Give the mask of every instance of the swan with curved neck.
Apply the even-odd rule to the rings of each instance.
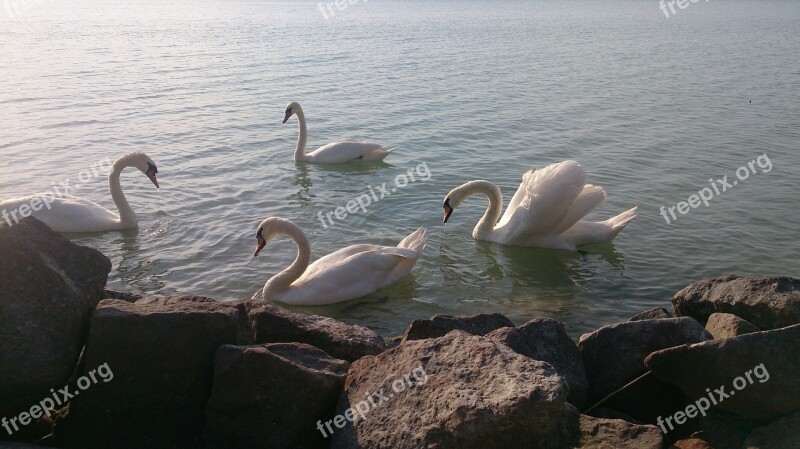
[[[154,162],[145,153],[135,152],[124,155],[114,162],[108,176],[110,194],[119,214],[117,214],[89,200],[65,194],[58,196],[53,193],[42,193],[0,202],[0,211],[19,211],[26,207],[31,210],[30,214],[43,222],[56,232],[98,232],[136,228],[138,224],[137,217],[125,196],[120,184],[120,175],[125,168],[133,167],[144,173],[155,186],[159,188],[157,177],[158,170]],[[31,208],[33,204],[39,204],[38,210]]]
[[[470,181],[450,191],[443,202],[444,213],[443,222],[447,223],[456,208],[472,195],[485,195],[489,201],[488,207],[473,230],[473,238],[509,245],[574,250],[580,245],[611,242],[626,225],[636,217],[637,206],[603,222],[591,222],[582,219],[595,207],[605,201],[606,194],[603,188],[585,183],[586,174],[576,161],[565,161],[536,170],[532,170],[523,175],[523,180],[505,212],[502,211],[503,201],[501,190],[494,184],[485,180]]]
[[[306,122],[303,110],[299,104],[293,101],[287,105],[283,121],[284,125],[293,115],[297,116],[299,127],[299,135],[293,160],[300,162],[333,163],[364,162],[384,160],[394,149],[385,149],[380,145],[375,143],[345,140],[332,142],[325,145],[310,153],[306,154],[307,134]]]
[[[395,247],[360,244],[347,247],[325,256],[310,264],[311,251],[309,242],[302,230],[291,221],[277,217],[268,217],[257,227],[257,246],[253,257],[258,256],[266,245],[276,236],[284,235],[293,239],[298,247],[297,256],[288,267],[268,280],[261,291],[261,296],[264,300],[275,301],[297,305],[323,305],[336,303],[365,296],[390,285],[409,273],[424,249],[427,239],[427,232],[423,227],[406,237]]]

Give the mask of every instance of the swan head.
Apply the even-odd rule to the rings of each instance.
[[[288,104],[285,110],[285,115],[282,123],[286,123],[291,116],[298,113],[302,111],[302,109],[299,104],[299,103],[293,101],[289,103]]]
[[[469,196],[473,181],[464,184],[451,190],[447,195],[443,203],[444,212],[443,221],[446,224],[454,210],[457,207]]]
[[[129,167],[134,167],[146,175],[151,182],[158,188],[160,188],[157,178],[158,169],[153,160],[144,153],[140,152],[133,152],[135,153],[130,153],[118,159],[114,164],[118,166]]]
[[[277,217],[269,217],[261,222],[258,227],[256,236],[257,240],[257,246],[253,256],[257,257],[264,247],[277,235],[281,233],[285,228],[291,224],[288,220]]]

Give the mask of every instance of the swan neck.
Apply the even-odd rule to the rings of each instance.
[[[272,294],[288,290],[292,283],[298,279],[306,270],[310,262],[310,243],[300,228],[293,224],[289,223],[284,228],[279,230],[277,234],[290,236],[295,242],[298,249],[296,258],[291,265],[270,279],[265,283],[262,295],[265,300],[269,300]]]
[[[473,231],[473,237],[480,239],[485,239],[491,233],[501,216],[503,200],[501,191],[496,185],[488,181],[478,181],[473,185],[471,194],[483,194],[487,196],[489,203],[486,210]]]
[[[124,194],[120,184],[120,177],[122,170],[129,165],[117,161],[113,166],[108,178],[110,191],[112,199],[118,210],[120,221],[123,228],[135,227],[138,222],[136,215],[128,202]]]
[[[297,117],[298,121],[299,133],[297,144],[294,157],[295,161],[304,161],[307,159],[305,153],[307,141],[307,130],[306,121],[302,109],[296,112]]]

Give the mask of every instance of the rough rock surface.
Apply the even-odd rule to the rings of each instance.
[[[206,411],[206,423],[204,431],[205,448],[248,449],[291,447],[304,448],[327,448],[330,444],[317,429],[317,422],[332,418],[343,387],[349,363],[331,357],[323,351],[307,344],[297,343],[276,343],[256,346],[222,346],[216,352],[213,389]]]
[[[779,419],[763,427],[757,428],[750,434],[743,444],[742,449],[796,449],[800,448],[800,412],[796,412]]]
[[[508,318],[501,314],[497,313],[491,314],[478,314],[470,316],[454,316],[441,314],[436,315],[429,319],[418,319],[413,321],[403,336],[403,342],[411,340],[416,340],[441,337],[453,330],[460,330],[473,335],[485,335],[497,329],[505,327],[513,327],[514,325]]]
[[[705,441],[701,439],[695,438],[687,438],[675,442],[673,446],[670,447],[670,449],[715,449]]]
[[[752,333],[729,339],[708,341],[698,344],[680,346],[655,352],[646,358],[645,364],[659,379],[680,387],[693,400],[708,396],[706,389],[711,388],[718,404],[714,406],[741,417],[761,422],[772,420],[800,409],[800,324],[782,329]],[[715,393],[719,387],[725,388],[719,393]]]
[[[644,359],[651,353],[658,350],[684,344],[707,341],[710,337],[697,321],[689,317],[622,322],[603,327],[591,333],[581,336],[579,346],[589,382],[589,402],[593,404],[645,373]],[[658,416],[667,416],[682,408],[686,400],[679,389],[649,376],[609,399],[604,406],[623,412],[643,421],[653,423]]]
[[[507,345],[516,352],[533,359],[549,363],[567,382],[569,389],[567,401],[579,407],[583,407],[587,401],[588,383],[580,352],[576,344],[569,336],[561,323],[549,318],[537,318],[519,327],[505,327],[489,333],[485,337]]]
[[[96,250],[74,244],[34,218],[27,218],[9,227],[5,220],[0,220],[0,416],[13,416],[50,394],[48,389],[62,387],[74,371],[81,351],[91,311],[101,299],[111,265],[110,260]]]
[[[708,319],[705,328],[711,334],[714,339],[719,339],[732,337],[760,331],[755,325],[735,315],[726,313],[713,313]]]
[[[733,275],[719,277],[696,282],[677,292],[672,301],[677,316],[691,316],[704,323],[713,312],[720,312],[733,314],[746,320],[763,330],[775,329],[800,323],[800,280],[789,277],[747,277],[743,278]]]
[[[652,319],[659,319],[672,318],[673,316],[666,309],[662,308],[653,308],[636,315],[630,318],[629,321],[638,321]]]
[[[659,428],[651,425],[639,425],[616,419],[605,419],[582,415],[580,415],[580,440],[574,445],[574,449],[661,449],[663,445],[663,434]]]
[[[132,303],[121,300],[103,300],[93,315],[86,349],[84,373],[106,363],[115,376],[108,382],[98,382],[72,400],[69,414],[64,422],[57,422],[57,435],[72,448],[151,448],[196,447],[200,444],[205,408],[212,386],[214,354],[224,344],[250,344],[250,336],[242,326],[244,314],[242,303],[226,303],[200,297],[178,298],[145,299]]]
[[[248,302],[246,305],[255,343],[294,342],[306,343],[324,350],[333,357],[349,361],[353,361],[366,355],[376,355],[384,351],[385,347],[383,339],[373,331],[365,327],[356,325],[350,325],[334,319],[322,316],[293,313],[271,303],[265,302]]]
[[[556,430],[565,406],[566,384],[550,365],[517,354],[506,346],[485,338],[454,330],[444,337],[405,342],[396,348],[374,357],[365,357],[352,364],[345,385],[345,394],[340,401],[337,411],[343,415],[349,407],[365,409],[364,418],[356,417],[354,422],[347,421],[342,428],[334,428],[332,448],[391,448],[398,449],[423,447],[481,449],[516,447],[536,448],[542,446],[549,435]],[[366,400],[370,397],[375,398],[375,407]]]

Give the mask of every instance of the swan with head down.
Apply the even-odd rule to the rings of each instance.
[[[331,142],[309,153],[305,153],[307,140],[307,128],[304,113],[299,103],[293,101],[286,106],[283,123],[286,123],[292,115],[297,116],[299,127],[299,136],[293,160],[300,162],[331,163],[366,162],[382,160],[391,153],[394,149],[387,149],[376,143],[347,140]]]
[[[133,152],[120,157],[114,162],[108,177],[110,195],[117,209],[117,214],[89,200],[69,195],[56,196],[52,193],[42,193],[0,202],[0,211],[18,211],[21,207],[39,202],[39,210],[32,210],[30,214],[46,224],[55,231],[68,233],[87,232],[98,232],[131,229],[138,227],[138,219],[123,193],[120,183],[120,175],[125,168],[135,168],[147,176],[154,185],[159,188],[157,177],[158,170],[155,163],[145,153]]]
[[[637,206],[602,222],[593,222],[582,219],[594,208],[606,200],[606,191],[601,187],[585,183],[586,173],[577,162],[570,160],[527,172],[523,175],[522,182],[505,211],[502,211],[503,201],[500,189],[494,184],[485,180],[470,181],[450,191],[445,198],[443,205],[444,211],[443,223],[447,223],[454,210],[469,197],[478,194],[488,196],[489,204],[484,214],[474,229],[472,235],[475,239],[486,240],[508,245],[573,250],[580,245],[611,242],[625,226],[636,217]]]

